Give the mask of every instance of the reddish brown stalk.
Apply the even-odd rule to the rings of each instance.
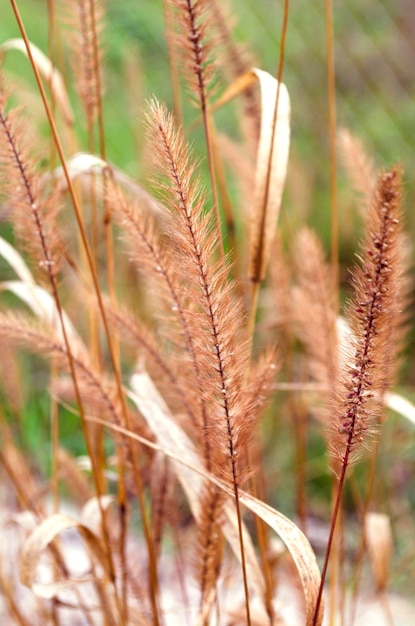
[[[186,350],[190,356],[190,362],[195,374],[198,403],[198,407],[196,411],[192,409],[193,404],[190,399],[185,402],[190,409],[189,414],[193,422],[193,426],[198,428],[202,419],[204,453],[204,457],[207,469],[211,471],[211,448],[208,433],[208,419],[207,406],[203,391],[203,377],[198,360],[197,349],[191,326],[189,311],[185,309],[189,304],[179,283],[171,247],[163,244],[159,233],[156,232],[151,220],[145,219],[141,212],[124,198],[120,194],[119,190],[114,190],[114,200],[115,216],[120,221],[140,272],[145,273],[147,278],[151,275],[153,285],[157,288],[159,297],[165,297],[170,318],[172,313],[179,319]],[[186,391],[182,397],[186,399],[189,395]],[[163,363],[163,368],[166,373],[168,369]],[[175,343],[178,339],[171,335]],[[171,371],[168,374],[171,381]]]
[[[326,26],[327,64],[328,96],[329,130],[330,158],[330,186],[331,208],[331,260],[334,274],[333,279],[333,285],[334,289],[338,289],[339,260],[338,227],[337,175],[337,158],[336,143],[337,139],[336,126],[336,95],[335,72],[334,40],[333,25],[333,11],[332,0],[325,0]]]
[[[42,101],[53,138],[62,166],[65,179],[74,210],[76,220],[91,276],[103,324],[112,366],[114,372],[118,395],[120,400],[124,421],[129,429],[130,424],[123,391],[120,370],[115,354],[98,281],[91,252],[84,227],[80,208],[69,173],[55,121],[52,114],[38,70],[34,61],[26,31],[15,0],[10,0],[17,23],[22,36]],[[149,587],[154,625],[158,626],[159,622],[157,601],[158,595],[158,583],[150,531],[147,520],[140,468],[132,445],[130,441],[133,467],[133,471],[139,505],[142,516],[143,527],[149,554]],[[68,352],[71,374],[74,378],[74,384],[76,389],[76,380],[74,368],[71,359],[70,344],[67,340],[65,328],[63,322],[61,327],[65,337],[65,344]],[[80,404],[82,427],[87,435],[87,430],[82,409]],[[62,312],[58,300],[57,303],[59,317],[62,322]],[[100,497],[98,501],[102,520],[104,517]],[[106,532],[104,523],[103,531]]]
[[[216,441],[218,460],[213,468],[223,476],[224,467],[230,467],[231,482],[234,492],[239,532],[248,624],[250,619],[248,589],[242,531],[242,519],[239,501],[240,469],[237,462],[237,448],[242,447],[249,437],[247,416],[252,409],[247,404],[247,397],[243,385],[247,364],[247,344],[242,338],[237,346],[235,340],[238,322],[241,322],[241,303],[231,298],[230,287],[227,281],[227,268],[220,262],[212,263],[216,232],[212,231],[210,218],[204,214],[204,199],[198,179],[194,175],[194,169],[186,143],[180,131],[175,128],[172,117],[157,102],[153,102],[148,121],[151,129],[153,154],[158,167],[168,178],[169,184],[165,185],[166,204],[175,215],[176,240],[180,243],[175,260],[184,289],[193,305],[194,336],[198,338],[198,360],[201,371],[205,372],[205,396],[212,404],[212,423],[206,423],[204,436]]]
[[[176,120],[181,127],[183,124],[183,117],[180,90],[180,82],[178,68],[178,51],[172,37],[167,36],[168,55],[169,61],[173,100],[173,108]],[[171,0],[163,0],[164,17],[167,35],[171,32],[173,32],[173,10]]]
[[[94,78],[96,97],[96,106],[100,157],[106,161],[106,149],[104,125],[101,68],[101,54],[99,36],[99,25],[102,9],[96,0],[89,0],[89,16],[91,28],[91,43],[93,66],[92,74]],[[122,563],[123,581],[122,587],[123,599],[123,608],[126,621],[128,620],[127,581],[126,546],[127,524],[127,499],[125,481],[125,472],[122,455],[119,450],[117,455],[118,463],[118,499],[121,529],[120,536],[120,551]],[[105,189],[107,184],[107,176],[103,178],[104,189],[104,206],[103,204],[107,270],[107,277],[109,292],[113,302],[115,301],[114,255],[111,219],[111,213],[106,201]],[[101,464],[104,465],[104,450],[103,433],[98,431],[97,438],[100,443],[100,450]],[[118,337],[114,334],[113,341],[114,358],[117,362],[117,368],[119,369]],[[93,140],[91,128],[90,139],[91,145]],[[88,127],[93,120],[88,119]],[[95,206],[95,196],[94,198],[92,206]],[[93,177],[90,184],[93,184]]]
[[[270,144],[270,149],[266,176],[266,180],[261,210],[262,211],[258,239],[260,247],[253,261],[253,265],[250,278],[252,283],[250,309],[248,324],[248,333],[252,342],[254,334],[258,303],[260,285],[265,276],[266,267],[264,267],[264,245],[267,221],[266,216],[266,211],[270,190],[270,184],[272,172],[272,166],[275,143],[274,139],[277,128],[278,109],[282,77],[284,66],[286,37],[288,25],[289,7],[289,0],[284,0],[284,9],[278,65],[277,72],[277,88]]]
[[[53,239],[50,230],[50,225],[46,217],[42,215],[41,208],[48,200],[41,198],[36,182],[36,179],[30,171],[30,162],[23,157],[16,141],[15,133],[9,116],[4,114],[4,102],[2,102],[2,109],[0,113],[0,124],[5,138],[5,142],[9,152],[9,157],[6,161],[10,171],[15,173],[12,179],[18,181],[17,189],[21,190],[16,200],[11,194],[11,201],[14,202],[23,219],[27,219],[30,214],[34,224],[28,230],[26,234],[31,244],[38,248],[42,259],[39,264],[46,272],[50,284],[58,315],[59,323],[66,348],[66,352],[81,416],[83,416],[83,405],[79,391],[74,360],[66,327],[63,318],[63,312],[58,290],[56,273],[57,257],[50,243]],[[91,443],[88,432],[86,421],[81,419],[87,448],[93,463],[93,456]],[[97,467],[94,473],[96,491],[100,502],[101,493],[98,478],[99,473]],[[111,555],[108,553],[112,583],[115,583],[115,574]],[[106,526],[103,520],[102,528],[105,539],[109,540]]]
[[[221,518],[223,499],[223,495],[217,487],[207,483],[205,483],[201,497],[201,514],[198,523],[198,552],[196,566],[197,573],[200,584],[201,599],[200,600],[200,612],[205,615],[204,624],[208,624],[208,609],[212,604],[210,600],[210,596],[213,592],[219,575],[222,561],[223,543],[223,539],[221,531]]]
[[[206,36],[209,26],[205,0],[174,0],[173,4],[176,9],[179,20],[180,32],[177,37],[178,49],[182,56],[184,66],[187,66],[187,77],[192,89],[196,92],[202,114],[205,135],[207,156],[209,168],[213,206],[217,232],[217,244],[220,256],[224,260],[224,250],[220,215],[217,194],[214,160],[208,108],[208,94],[213,72],[213,64],[211,56],[211,46]]]
[[[228,62],[224,64],[224,70],[229,73],[234,80],[246,73],[254,64],[233,40],[232,35],[231,23],[225,7],[219,5],[218,0],[208,0],[209,9],[212,15],[212,19],[217,29],[220,42],[223,46]],[[259,135],[260,109],[254,88],[249,87],[241,94],[244,99],[246,116],[252,120],[256,137]]]
[[[333,397],[331,410],[333,417],[331,436],[331,447],[340,465],[338,485],[322,576],[313,624],[317,622],[327,569],[348,466],[357,458],[360,447],[369,445],[371,433],[377,428],[379,416],[382,410],[382,394],[390,383],[392,365],[396,358],[397,325],[400,320],[396,301],[400,293],[403,270],[399,250],[401,244],[400,207],[400,196],[401,174],[396,168],[380,176],[375,195],[367,215],[365,234],[360,257],[361,266],[353,274],[354,298],[349,310],[350,324],[353,335],[351,342],[351,356],[339,379],[337,390]]]
[[[260,286],[265,274],[264,259],[264,245],[267,221],[267,210],[270,187],[274,149],[274,139],[277,127],[278,111],[281,83],[284,66],[286,37],[288,25],[289,7],[289,0],[284,0],[284,9],[281,33],[280,51],[277,72],[277,87],[270,145],[270,150],[267,168],[264,195],[262,202],[258,239],[260,247],[255,259],[251,279],[252,283],[248,324],[248,334],[252,347],[254,336],[258,305]],[[267,546],[268,542],[264,523],[256,516],[255,521],[261,555],[261,561],[266,572],[264,578],[266,585],[266,592],[268,611],[271,617],[273,613],[272,600],[272,590],[270,582],[272,578],[269,568],[267,556]],[[261,492],[260,481],[257,477],[252,480],[254,494],[260,496]]]

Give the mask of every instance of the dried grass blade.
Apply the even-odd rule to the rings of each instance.
[[[290,137],[290,101],[287,89],[283,83],[279,83],[272,75],[262,70],[255,68],[234,81],[210,109],[213,113],[242,92],[251,87],[254,82],[259,82],[261,94],[261,110],[262,108],[260,138],[257,155],[255,182],[254,207],[252,214],[249,271],[250,279],[254,282],[259,282],[264,278],[269,259],[279,213],[288,164]],[[275,109],[278,99],[278,111],[275,117]]]
[[[212,113],[216,111],[229,102],[234,98],[248,89],[254,85],[258,82],[258,77],[254,71],[250,70],[250,71],[240,76],[234,81],[230,84],[221,96],[210,106],[210,110]]]
[[[393,550],[393,542],[391,524],[390,518],[386,514],[372,512],[368,512],[365,517],[364,522],[364,527],[365,539],[376,585],[378,591],[385,591],[387,587]]]
[[[5,281],[0,283],[0,290],[8,290],[26,304],[38,318],[46,322],[48,326],[52,327],[57,334],[59,340],[63,342],[63,337],[61,327],[61,322],[58,312],[55,299],[43,288],[30,282],[14,281]],[[77,331],[66,313],[62,309],[62,322],[64,323],[67,336],[74,346],[83,347],[83,343]]]
[[[279,213],[288,164],[290,136],[290,102],[288,92],[283,82],[279,84],[271,74],[255,68],[253,72],[257,76],[261,91],[261,106],[262,110],[260,138],[257,157],[255,182],[254,205],[251,224],[249,277],[254,282],[260,282],[265,276],[267,266],[269,259]],[[275,109],[277,105],[278,109],[275,117]]]
[[[190,439],[176,423],[167,406],[147,373],[141,372],[133,375],[130,381],[131,390],[127,390],[128,396],[135,404],[151,429],[164,453],[173,459],[172,465],[186,495],[193,514],[196,520],[200,520],[200,505],[199,498],[203,485],[204,478],[209,476]],[[250,583],[254,589],[259,598],[263,599],[264,586],[261,572],[250,536],[243,525],[245,556],[248,566]],[[237,521],[233,503],[229,502],[224,505],[225,520],[222,527],[225,535],[236,557],[240,560],[240,546]],[[222,485],[217,481],[212,481],[216,484]],[[233,489],[228,492],[233,495]]]
[[[108,175],[130,193],[133,199],[139,202],[140,206],[147,210],[149,214],[153,214],[160,219],[168,221],[169,215],[167,211],[160,203],[155,200],[153,196],[132,178],[125,174],[123,171],[112,164],[93,154],[81,152],[75,155],[66,161],[67,172],[71,181],[74,181],[77,177],[100,174],[101,176]],[[66,191],[68,187],[67,182],[63,168],[59,166],[52,173],[55,181],[57,181],[62,191]]]
[[[33,59],[40,74],[45,80],[49,86],[56,102],[61,111],[66,124],[73,125],[74,121],[74,116],[68,95],[61,74],[53,65],[48,57],[34,44],[30,41],[30,47]],[[26,56],[28,56],[26,47],[23,39],[19,38],[7,40],[0,45],[0,55],[12,50],[20,51]]]
[[[105,550],[99,538],[91,532],[89,528],[66,515],[60,514],[55,514],[42,521],[28,537],[23,547],[21,559],[20,573],[21,583],[32,589],[35,583],[36,573],[42,553],[55,538],[62,532],[69,529],[76,529],[83,538],[88,547],[95,556],[102,567],[107,577],[111,580],[111,570]]]
[[[383,398],[386,406],[407,419],[410,422],[415,426],[415,405],[405,398],[399,394],[390,392],[386,392]]]
[[[23,282],[28,285],[35,287],[36,283],[31,272],[23,259],[15,247],[14,247],[0,236],[0,254],[7,262],[21,280]]]
[[[169,457],[173,457],[175,472],[179,468],[181,460],[183,465],[178,473],[178,477],[187,494],[191,494],[190,506],[194,505],[202,483],[202,475],[233,496],[232,489],[210,475],[204,469],[191,442],[182,430],[177,426],[151,380],[145,372],[133,376],[131,382],[132,391],[128,392],[129,398],[133,400],[157,438],[162,449]],[[248,494],[240,491],[240,502],[258,516],[279,535],[287,547],[293,559],[300,578],[305,601],[306,625],[311,625],[320,582],[320,574],[314,553],[307,539],[296,525],[276,510]],[[224,507],[226,518],[223,528],[224,532],[236,555],[239,556],[239,540],[234,510],[230,503]],[[248,540],[245,545],[247,561],[249,567],[250,580],[262,599],[264,586],[252,544]],[[321,624],[323,612],[322,606],[316,624]],[[198,502],[196,508],[192,509],[193,513],[197,518]],[[246,540],[250,539],[245,528]],[[196,472],[191,469],[192,465]]]
[[[282,514],[265,503],[260,501],[253,496],[247,493],[241,492],[241,503],[257,515],[279,535],[289,551],[292,557],[300,578],[305,604],[306,622],[306,626],[310,626],[313,622],[313,615],[319,589],[320,579],[320,574],[315,555],[308,540],[299,528],[290,520]],[[318,626],[322,623],[324,605],[321,605],[318,620],[314,623]]]

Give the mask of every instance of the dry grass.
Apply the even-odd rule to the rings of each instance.
[[[248,68],[245,54],[234,44],[229,17],[215,0],[164,1],[176,114],[154,97],[144,105],[143,127],[152,182],[142,186],[108,162],[104,128],[105,60],[100,39],[106,14],[97,0],[66,3],[61,15],[52,16],[48,56],[31,46],[13,0],[22,40],[4,43],[1,51],[22,50],[28,57],[51,136],[49,144],[38,137],[29,112],[8,104],[13,87],[0,82],[0,163],[2,216],[13,226],[12,244],[0,239],[0,253],[8,268],[1,285],[2,407],[0,411],[3,518],[0,582],[2,590],[1,620],[16,624],[291,625],[403,623],[403,608],[388,592],[400,570],[415,557],[410,542],[395,542],[403,553],[395,560],[393,534],[413,532],[408,499],[392,492],[394,471],[380,462],[388,404],[403,415],[400,431],[411,432],[415,409],[405,398],[387,391],[397,381],[400,352],[405,343],[409,288],[407,242],[402,231],[402,175],[398,166],[377,175],[361,143],[343,131],[342,152],[352,186],[359,191],[364,235],[353,271],[348,302],[340,316],[335,169],[332,173],[332,260],[328,261],[316,235],[304,228],[292,242],[283,231],[276,239],[290,146],[290,98],[284,84],[262,70]],[[35,449],[29,458],[20,450],[19,435],[28,425],[21,398],[33,384],[19,355],[33,353],[49,403],[51,460],[48,477],[40,476]],[[202,184],[203,166],[194,155],[181,122],[182,83],[196,107],[193,122],[203,125],[209,185]],[[213,113],[233,99],[241,100],[239,140],[219,136]],[[62,418],[69,411],[75,415],[86,456],[78,459],[62,447]],[[296,483],[297,515],[291,519],[266,503],[287,479]],[[316,471],[307,439],[317,437],[327,453],[316,472],[332,480],[324,505],[312,485]],[[70,99],[64,86],[71,82],[82,109],[86,146],[76,136]],[[296,445],[286,476],[279,463],[287,438]],[[364,618],[370,590],[377,593],[379,615]],[[240,189],[240,201],[230,192],[226,161],[233,173],[232,186]],[[330,122],[332,159],[335,166],[335,121]],[[49,59],[61,59],[61,49],[72,63],[55,66]],[[386,500],[378,483],[389,475]],[[407,475],[395,482],[402,490],[411,482]],[[323,517],[323,532],[315,533],[317,516]],[[283,72],[283,42],[277,76]],[[326,30],[331,37],[330,10]],[[399,456],[398,444],[388,451]]]

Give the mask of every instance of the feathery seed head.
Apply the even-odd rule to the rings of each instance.
[[[351,358],[341,374],[340,386],[333,402],[335,424],[332,448],[345,465],[355,458],[358,447],[368,441],[368,435],[375,432],[382,405],[382,394],[390,383],[392,365],[396,356],[396,338],[399,322],[399,311],[396,303],[400,298],[402,268],[400,263],[399,250],[401,238],[400,213],[400,197],[401,173],[396,167],[380,176],[373,200],[366,219],[366,233],[359,259],[361,264],[353,273],[354,299],[349,308],[350,321],[353,332]]]

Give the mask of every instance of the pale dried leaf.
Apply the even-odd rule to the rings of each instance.
[[[157,439],[164,453],[178,461],[171,462],[188,500],[192,513],[197,521],[200,517],[200,503],[199,496],[201,492],[206,471],[191,441],[181,428],[176,424],[168,408],[151,379],[145,371],[133,375],[130,381],[131,390],[127,390],[128,395],[138,408]],[[249,534],[244,525],[243,529],[246,557],[249,568],[250,582],[259,598],[263,598],[264,586],[262,575]],[[234,507],[230,501],[224,505],[225,518],[222,526],[224,534],[238,559],[240,558],[240,547],[237,523]]]
[[[130,383],[133,390],[128,392],[129,397],[133,400],[157,438],[162,449],[171,458],[175,459],[175,469],[183,463],[183,469],[178,471],[178,477],[186,492],[191,493],[190,506],[194,506],[201,484],[201,474],[223,489],[232,497],[233,493],[231,488],[206,473],[190,440],[174,421],[166,405],[149,377],[146,373],[134,374]],[[314,553],[307,539],[296,525],[276,510],[248,494],[241,492],[241,502],[276,531],[287,547],[294,561],[301,581],[305,602],[306,622],[307,626],[312,623],[314,610],[320,583],[320,574]],[[238,539],[234,510],[230,501],[225,508],[227,521],[224,525],[224,533],[238,556]],[[247,562],[254,567],[255,579],[251,578],[253,572],[250,571],[250,582],[254,584],[262,597],[263,584],[261,575],[257,580],[257,564],[253,547],[247,540]],[[323,609],[321,609],[317,625],[321,624]],[[192,465],[197,472],[192,471]],[[244,537],[249,538],[247,532]],[[185,466],[186,472],[182,473]],[[194,515],[198,509],[198,503]]]
[[[100,504],[104,513],[115,500],[114,496],[108,495],[104,495],[99,498],[95,496],[89,499],[82,508],[80,515],[80,523],[89,528],[94,534],[98,536],[101,534],[102,526],[102,522]]]
[[[14,281],[5,281],[0,284],[0,289],[7,290],[12,293],[28,306],[37,317],[52,327],[59,338],[63,340],[60,321],[55,301],[53,297],[43,288],[30,282]],[[80,337],[67,314],[62,310],[62,315],[68,339],[79,347],[83,345]]]
[[[23,529],[24,531],[29,532],[33,530],[37,525],[38,521],[35,514],[28,510],[24,510],[26,511],[21,511],[10,516],[10,518],[8,521],[9,524],[15,524]]]
[[[69,176],[71,180],[75,180],[77,177],[98,174],[102,175],[109,174],[113,180],[118,183],[131,194],[132,198],[147,209],[151,213],[164,219],[169,219],[169,213],[154,199],[155,198],[133,179],[127,175],[121,170],[112,164],[108,163],[96,155],[81,152],[76,154],[65,162]],[[60,166],[53,171],[52,175],[54,179],[60,186],[62,190],[66,190],[67,184],[62,167]]]
[[[79,522],[66,515],[60,514],[54,514],[43,521],[34,529],[25,542],[22,551],[20,567],[20,577],[22,583],[32,589],[35,582],[36,574],[40,559],[43,552],[54,539],[62,532],[69,529],[76,529],[83,538],[91,553],[93,553],[102,567],[109,577],[110,569],[104,547],[99,538],[86,527]]]
[[[46,600],[50,600],[57,597],[64,592],[66,592],[77,589],[80,584],[91,583],[94,579],[86,577],[88,578],[78,578],[74,580],[69,580],[46,583],[34,583],[31,588],[35,596]],[[62,600],[62,598],[59,598],[59,603],[62,605],[66,604]],[[95,607],[89,607],[89,610],[93,610]]]
[[[410,422],[415,426],[415,405],[410,402],[410,401],[399,394],[390,392],[386,392],[384,395],[384,402],[386,406],[407,419]]]
[[[259,69],[253,70],[259,81],[261,92],[261,128],[256,167],[254,202],[251,224],[250,253],[250,280],[261,281],[265,275],[270,256],[272,243],[276,232],[276,228],[286,176],[288,163],[290,138],[290,102],[288,92],[284,84],[278,85],[278,81],[271,75]],[[278,93],[278,108],[275,127],[274,126],[274,115],[276,103]]]
[[[7,262],[21,280],[23,282],[34,287],[36,284],[31,272],[18,251],[9,243],[0,236],[0,254]]]
[[[163,451],[168,451],[184,459],[193,466],[202,470],[203,466],[192,442],[179,426],[175,423],[170,411],[148,374],[143,372],[133,374],[130,380],[131,390],[127,391],[128,395],[137,407],[156,437]],[[193,515],[197,521],[200,517],[198,494],[201,492],[203,481],[200,475],[196,474],[188,468],[178,463],[173,463],[174,469],[188,499]]]
[[[278,86],[278,81],[270,74],[262,70],[255,68],[235,80],[210,110],[215,111],[243,91],[252,86],[253,82],[259,82],[261,93],[261,129],[256,164],[254,202],[254,207],[252,212],[250,254],[250,280],[261,281],[265,275],[270,256],[272,243],[275,235],[288,164],[290,140],[290,100],[286,86],[282,83]],[[273,121],[278,93],[278,108],[275,129]]]
[[[305,602],[306,624],[308,626],[313,623],[313,616],[320,584],[320,573],[314,552],[308,540],[299,528],[290,520],[267,504],[258,500],[252,495],[242,492],[240,499],[241,503],[257,515],[279,535],[289,551],[297,569],[301,582]],[[322,623],[323,615],[323,606],[321,606],[319,616],[315,624],[318,626]]]
[[[30,48],[33,60],[40,74],[50,88],[57,105],[61,111],[66,123],[71,126],[74,122],[74,117],[68,95],[61,74],[52,64],[49,58],[34,44],[30,43]],[[25,42],[19,38],[14,39],[9,39],[0,45],[0,54],[13,50],[19,51],[28,56]]]
[[[390,567],[393,550],[393,543],[390,519],[387,515],[380,513],[370,512],[365,515],[364,526],[365,539],[374,577],[378,591],[384,591],[387,587],[389,576]]]

